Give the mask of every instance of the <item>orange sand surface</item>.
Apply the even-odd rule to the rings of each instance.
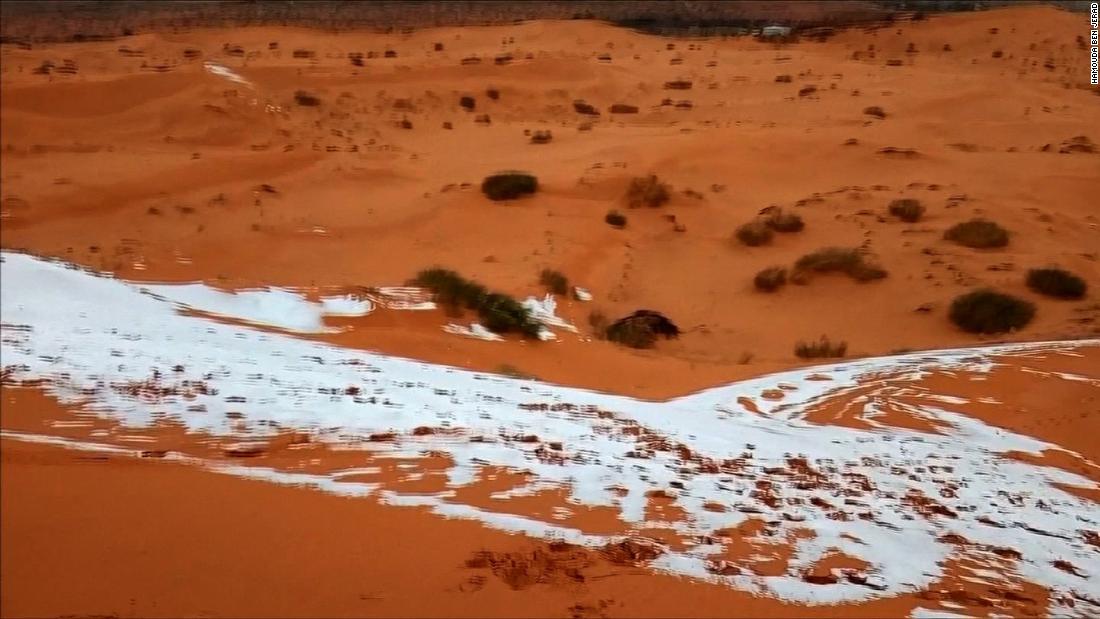
[[[1046,7],[1019,7],[840,33],[828,41],[778,45],[746,38],[694,41],[659,38],[593,22],[535,22],[512,26],[435,29],[391,35],[266,28],[142,34],[117,41],[1,48],[2,246],[54,256],[138,280],[203,280],[229,289],[248,285],[367,286],[400,284],[422,268],[441,264],[515,296],[537,293],[540,268],[557,268],[595,295],[591,303],[563,300],[558,312],[588,333],[587,316],[594,308],[614,318],[639,308],[661,310],[687,332],[651,353],[571,337],[546,345],[469,341],[440,331],[445,315],[375,315],[358,320],[340,343],[489,371],[507,364],[546,380],[656,397],[793,365],[793,343],[825,334],[847,342],[850,356],[975,342],[946,321],[947,303],[962,291],[986,284],[1039,302],[1036,322],[1007,339],[1060,339],[1097,333],[1096,302],[1051,302],[1037,297],[1022,285],[1025,269],[1055,263],[1100,283],[1097,156],[1057,151],[1075,135],[1099,139],[1100,110],[1087,83],[1087,52],[1074,41],[1082,16]],[[864,247],[891,275],[864,285],[830,274],[770,295],[751,290],[756,271],[830,245]],[[807,229],[753,249],[730,241],[735,228],[772,204],[802,215]],[[976,251],[940,239],[946,227],[975,216],[993,217],[1012,232],[1004,250]],[[517,167],[538,175],[541,191],[532,198],[493,204],[477,188],[486,174]],[[627,209],[622,200],[630,178],[653,173],[673,186],[673,200],[661,209]],[[890,199],[916,197],[929,208],[923,221],[908,225],[885,214]],[[252,83],[241,85],[204,70],[204,61],[220,63]],[[630,217],[625,230],[609,228],[602,218],[613,207]],[[532,145],[524,131],[552,130],[552,142]],[[598,117],[576,114],[571,104],[582,99],[601,111]],[[316,108],[295,104],[298,89],[321,98]],[[46,60],[62,68],[69,59],[77,70],[34,73]],[[887,146],[919,151],[912,159],[878,153]],[[639,114],[609,114],[614,103],[635,104]],[[691,90],[666,90],[664,83],[691,80]],[[861,113],[869,105],[885,109],[882,121]],[[476,99],[472,113],[458,106],[462,94]],[[661,103],[691,100],[691,109]],[[366,53],[362,68],[348,59]]]

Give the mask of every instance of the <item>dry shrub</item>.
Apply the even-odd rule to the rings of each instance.
[[[671,196],[670,186],[660,181],[656,175],[651,175],[644,177],[637,177],[631,180],[627,193],[627,203],[632,209],[642,206],[659,207],[668,202]]]
[[[822,358],[838,358],[846,356],[847,346],[847,342],[831,342],[827,336],[822,336],[817,342],[810,342],[800,341],[796,343],[794,351],[797,357],[805,359]]]
[[[759,272],[754,278],[754,285],[757,290],[765,292],[772,292],[777,290],[781,287],[786,284],[787,276],[786,268],[775,266],[769,267]]]
[[[806,281],[809,274],[814,273],[823,273],[838,272],[846,274],[857,281],[863,282],[877,280],[887,276],[887,272],[880,267],[866,262],[863,255],[858,249],[850,248],[827,247],[803,256],[798,259],[794,266],[795,275],[792,279],[801,282]]]
[[[592,105],[587,103],[582,100],[577,100],[573,102],[574,110],[579,114],[594,116],[599,116],[599,111]]]
[[[1084,297],[1088,286],[1081,277],[1060,268],[1041,268],[1029,270],[1026,281],[1027,286],[1035,292],[1051,297],[1063,299],[1080,299]]]
[[[569,289],[569,282],[567,277],[559,271],[547,268],[541,271],[539,281],[547,290],[556,295],[565,295]]]
[[[883,119],[887,116],[882,107],[877,106],[870,106],[863,109],[863,114],[875,117],[881,119]]]
[[[610,106],[609,111],[612,114],[635,114],[639,112],[639,108],[637,106],[626,104],[618,103]]]
[[[318,97],[302,90],[297,90],[294,95],[295,102],[299,105],[304,106],[319,106],[321,102]]]
[[[888,209],[890,214],[908,223],[914,223],[920,220],[925,211],[925,207],[917,200],[908,198],[894,200],[889,204]]]
[[[483,181],[481,188],[484,194],[494,201],[515,199],[524,195],[536,193],[538,186],[537,178],[532,175],[522,172],[502,172],[486,177]]]
[[[785,212],[781,210],[777,210],[765,219],[765,224],[771,229],[777,232],[788,233],[798,232],[804,229],[805,225],[802,219],[798,214]]]
[[[982,289],[959,296],[952,303],[949,313],[950,320],[959,327],[968,332],[988,334],[1017,330],[1027,325],[1034,318],[1035,306],[1031,303],[1012,296],[987,289]]]
[[[761,246],[770,243],[774,236],[773,230],[761,221],[753,221],[740,226],[735,233],[735,237],[743,244],[752,247]]]
[[[460,97],[459,103],[461,107],[469,111],[473,111],[476,106],[476,102],[473,96],[466,96]]]
[[[1005,247],[1008,243],[1009,239],[1008,231],[995,222],[979,218],[957,224],[944,233],[944,238],[967,247],[980,249]]]
[[[667,338],[677,337],[680,332],[679,328],[669,319],[658,312],[650,310],[638,310],[628,316],[620,319],[608,326],[605,333],[607,339],[633,348],[651,348],[659,336]]]
[[[552,132],[549,130],[537,130],[531,135],[530,142],[534,144],[545,144],[552,141]]]
[[[605,216],[604,221],[613,227],[620,229],[624,228],[627,224],[627,217],[616,210],[610,210]]]

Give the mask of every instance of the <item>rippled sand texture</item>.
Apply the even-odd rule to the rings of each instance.
[[[973,581],[1006,587],[1019,580],[1048,590],[1051,611],[1089,614],[1100,565],[1095,547],[1100,523],[1095,445],[1084,453],[983,421],[982,406],[1003,405],[989,388],[1005,373],[1020,372],[1034,385],[1051,379],[1083,392],[1080,415],[1095,415],[1097,341],[1006,345],[868,359],[771,375],[658,402],[484,374],[348,349],[199,317],[143,287],[24,255],[6,253],[2,264],[5,384],[34,386],[82,412],[78,421],[54,421],[66,434],[5,428],[3,438],[147,456],[165,431],[174,449],[157,455],[226,473],[400,505],[423,505],[441,516],[476,520],[493,528],[597,549],[633,538],[651,568],[804,604],[853,602],[921,591],[944,578],[949,565]],[[225,457],[256,457],[255,465],[229,464]]]

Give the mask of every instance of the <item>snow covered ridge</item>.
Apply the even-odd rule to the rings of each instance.
[[[1096,489],[1094,481],[1065,471],[995,456],[1009,450],[1034,453],[1059,447],[961,415],[965,401],[929,394],[908,408],[943,427],[941,435],[884,427],[872,431],[807,423],[806,408],[844,394],[872,374],[915,379],[933,370],[991,371],[994,356],[1025,356],[1099,346],[1100,340],[1007,345],[859,360],[780,373],[656,402],[474,372],[349,349],[216,321],[157,291],[22,254],[4,253],[0,271],[4,380],[42,380],[51,395],[132,427],[148,427],[167,416],[195,431],[256,441],[280,428],[307,431],[319,442],[358,443],[383,455],[415,458],[429,451],[447,454],[455,464],[446,472],[451,490],[474,483],[485,466],[530,471],[526,485],[500,494],[503,507],[510,497],[564,488],[576,505],[612,507],[625,524],[621,534],[663,528],[695,541],[682,550],[667,548],[650,567],[807,604],[849,602],[920,590],[939,580],[947,560],[961,556],[978,566],[966,577],[998,583],[1008,573],[1051,590],[1051,614],[1095,616],[1100,577],[1100,528],[1100,506],[1060,489],[1057,484]],[[310,485],[325,491],[375,496],[390,503],[427,505],[443,516],[475,519],[491,527],[600,546],[612,537],[586,534],[555,519],[519,516],[455,502],[453,492],[413,496],[339,481],[340,473],[307,476],[239,466],[222,472]],[[752,572],[753,556],[716,564],[724,539],[720,532],[752,519],[767,521],[771,540],[788,540],[794,553],[782,575],[766,576]],[[805,571],[836,551],[863,561],[867,568],[807,581]],[[687,516],[669,521],[662,511],[646,509],[657,492],[665,496]],[[760,397],[764,391],[782,388],[786,396],[779,402]],[[371,444],[369,435],[393,432],[393,441]],[[749,412],[738,400],[751,397],[759,413]],[[1097,381],[1097,376],[1064,375],[1067,380]]]
[[[252,83],[227,67],[211,61],[207,61],[202,65],[209,73],[236,83],[251,87]]]

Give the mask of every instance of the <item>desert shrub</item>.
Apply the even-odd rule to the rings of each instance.
[[[304,106],[319,106],[321,102],[318,97],[302,90],[297,90],[294,95],[295,102],[299,105]]]
[[[621,229],[625,227],[627,223],[627,219],[626,216],[615,210],[610,210],[605,216],[604,221],[613,227]]]
[[[925,207],[917,200],[908,198],[894,200],[889,204],[888,209],[890,214],[897,217],[906,222],[913,223],[919,221],[925,211]]]
[[[772,230],[763,221],[753,221],[740,226],[735,233],[735,236],[742,244],[753,247],[767,244],[771,242],[774,235]]]
[[[867,263],[858,249],[850,248],[827,247],[801,257],[796,261],[794,268],[798,279],[804,281],[809,273],[818,273],[841,272],[860,282],[870,281],[886,277],[887,272],[880,267]]]
[[[870,106],[863,109],[863,114],[875,117],[883,120],[886,116],[886,114],[882,108],[878,106]]]
[[[808,85],[801,88],[798,93],[798,97],[803,97],[811,95],[817,92],[817,87],[814,85]]]
[[[532,175],[521,172],[503,172],[486,177],[483,181],[481,188],[484,194],[492,200],[497,201],[514,199],[524,195],[535,193],[538,187],[537,179]]]
[[[633,348],[649,348],[653,346],[659,335],[668,338],[678,337],[680,329],[668,318],[657,312],[649,310],[638,310],[628,316],[620,319],[608,326],[605,333],[607,339]]]
[[[631,180],[627,194],[627,201],[631,209],[642,206],[659,207],[666,203],[670,198],[670,186],[660,181],[656,175],[650,175],[646,177],[638,177]]]
[[[486,96],[492,100],[499,100],[500,96],[499,90],[494,88],[490,88],[486,90]]]
[[[983,289],[961,295],[952,302],[949,313],[950,320],[959,327],[968,332],[989,334],[1018,329],[1027,325],[1034,318],[1035,308],[1033,304],[1021,299],[987,289]]]
[[[787,272],[785,268],[781,267],[769,267],[756,274],[754,278],[754,285],[757,290],[768,292],[773,292],[786,284]]]
[[[598,310],[592,310],[588,316],[588,323],[592,330],[594,335],[599,339],[604,339],[606,336],[606,332],[609,325],[609,320],[604,313]]]
[[[609,112],[613,114],[635,114],[639,112],[639,107],[622,103],[610,105]]]
[[[546,268],[541,271],[539,280],[541,284],[554,294],[559,295],[563,295],[567,293],[569,289],[569,284],[568,279],[565,275],[558,271]]]
[[[597,116],[599,115],[599,111],[592,105],[587,103],[582,100],[577,100],[573,102],[574,109],[578,114]]]
[[[791,75],[787,74],[782,74],[776,76],[774,81],[778,83],[791,83],[792,79]]]
[[[469,111],[474,110],[476,106],[476,102],[473,96],[462,96],[459,101],[460,106],[465,109]]]
[[[805,359],[820,358],[835,358],[844,357],[847,350],[847,346],[846,342],[831,342],[828,337],[822,336],[818,341],[812,342],[800,341],[796,343],[794,351],[797,357]]]
[[[804,227],[804,223],[801,217],[794,213],[790,213],[779,210],[768,216],[765,220],[765,224],[771,229],[777,232],[789,233],[801,231]]]
[[[503,294],[489,291],[481,284],[466,279],[454,271],[440,268],[422,270],[410,283],[426,288],[432,292],[436,302],[454,312],[464,309],[475,310],[482,325],[489,330],[498,333],[516,332],[526,337],[537,337],[542,326],[532,318],[526,308],[513,298]]]
[[[691,89],[693,85],[692,81],[686,80],[672,80],[664,83],[664,88],[667,89],[682,90],[686,90]]]
[[[977,249],[1005,247],[1008,243],[1009,236],[1007,231],[995,222],[982,219],[973,219],[956,225],[944,232],[944,238],[964,246]]]
[[[535,130],[531,136],[530,142],[534,144],[545,144],[552,141],[552,132],[549,130]]]
[[[1059,268],[1041,268],[1029,270],[1026,281],[1027,286],[1032,290],[1038,293],[1057,298],[1066,299],[1079,299],[1084,297],[1087,287],[1086,283],[1081,277]]]

